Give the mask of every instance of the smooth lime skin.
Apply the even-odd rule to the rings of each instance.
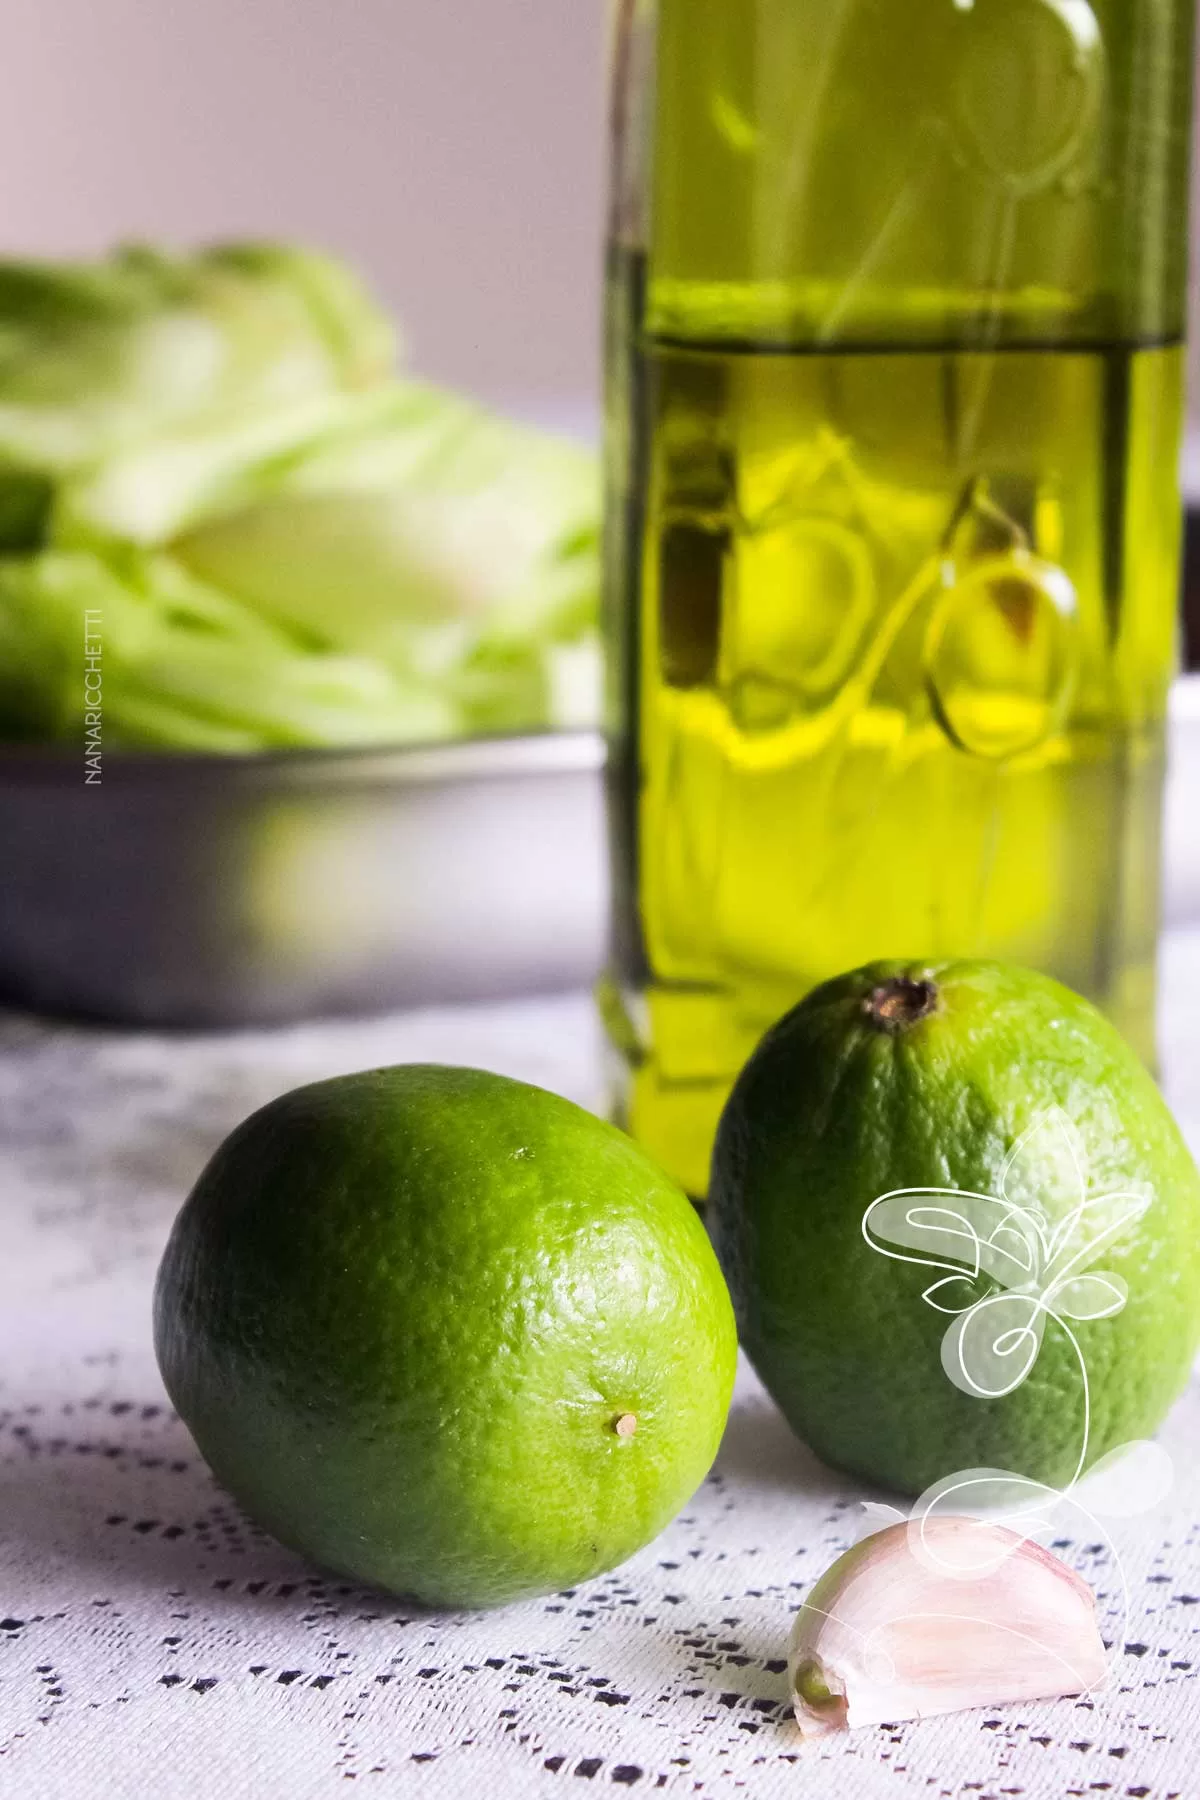
[[[960,1392],[942,1370],[939,1347],[951,1320],[922,1299],[942,1271],[891,1260],[865,1243],[861,1220],[871,1200],[895,1188],[934,1185],[999,1195],[1006,1157],[1047,1108],[1062,1107],[1082,1140],[1093,1192],[1151,1188],[1154,1202],[1134,1232],[1094,1264],[1126,1278],[1130,1299],[1118,1317],[1072,1326],[1087,1365],[1091,1405],[1088,1461],[1155,1430],[1187,1380],[1200,1335],[1200,1176],[1150,1073],[1093,1006],[1049,978],[1007,965],[966,961],[943,963],[879,962],[822,985],[771,1030],[745,1068],[725,1108],[716,1143],[709,1214],[714,1241],[734,1297],[742,1341],[761,1378],[799,1436],[826,1462],[886,1488],[913,1495],[961,1469],[992,1467],[1062,1486],[1073,1477],[1084,1438],[1083,1386],[1076,1351],[1052,1318],[1028,1380],[1003,1400],[983,1400]],[[935,980],[941,997],[937,1012],[894,1036],[871,1025],[865,1009],[873,990],[893,977]]]
[[[410,1065],[328,1081],[290,1093],[252,1116],[219,1149],[180,1213],[160,1269],[155,1300],[156,1349],[169,1394],[219,1479],[278,1539],[331,1569],[438,1607],[481,1608],[558,1590],[612,1568],[652,1539],[688,1500],[714,1460],[728,1412],[736,1359],[736,1332],[728,1292],[701,1223],[684,1195],[625,1135],[561,1098],[494,1074]],[[626,1414],[638,1421],[632,1437],[615,1429]]]

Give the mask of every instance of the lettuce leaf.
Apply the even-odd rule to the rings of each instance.
[[[593,453],[508,421],[436,386],[390,376],[392,331],[353,277],[333,260],[285,247],[240,245],[175,257],[151,250],[124,251],[97,265],[0,264],[0,740],[70,742],[82,729],[84,615],[101,620],[106,744],[241,753],[286,747],[394,743],[595,723],[598,712],[599,470]]]

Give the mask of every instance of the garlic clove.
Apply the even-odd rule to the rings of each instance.
[[[821,1577],[797,1617],[792,1637],[789,1671],[796,1716],[804,1736],[1003,1703],[1080,1694],[1103,1686],[1108,1667],[1091,1588],[1056,1556],[1016,1533],[974,1518],[947,1515],[903,1521],[862,1540]]]

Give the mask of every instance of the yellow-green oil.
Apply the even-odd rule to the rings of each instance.
[[[704,1194],[714,1127],[730,1086],[763,1032],[814,984],[876,957],[996,956],[1042,968],[1098,1002],[1152,1061],[1164,716],[1176,645],[1190,6],[1164,0],[849,0],[834,8],[781,0],[630,0],[620,55],[608,312],[610,795],[616,894],[613,961],[602,989],[623,1122],[697,1196]]]

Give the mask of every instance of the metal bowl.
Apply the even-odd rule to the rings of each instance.
[[[227,1026],[550,991],[589,984],[601,965],[607,920],[607,874],[602,792],[603,744],[597,735],[580,733],[381,752],[302,753],[252,759],[106,755],[101,786],[85,786],[83,756],[0,751],[0,1001],[135,1024]],[[1200,921],[1200,676],[1180,681],[1173,696],[1165,896],[1166,921],[1177,928]]]
[[[0,999],[40,1009],[140,1025],[224,1027],[440,1002],[550,991],[589,983],[598,970],[606,931],[606,883],[600,737],[583,732],[379,752],[296,753],[242,759],[107,753],[100,784],[86,785],[82,754],[0,752]]]

